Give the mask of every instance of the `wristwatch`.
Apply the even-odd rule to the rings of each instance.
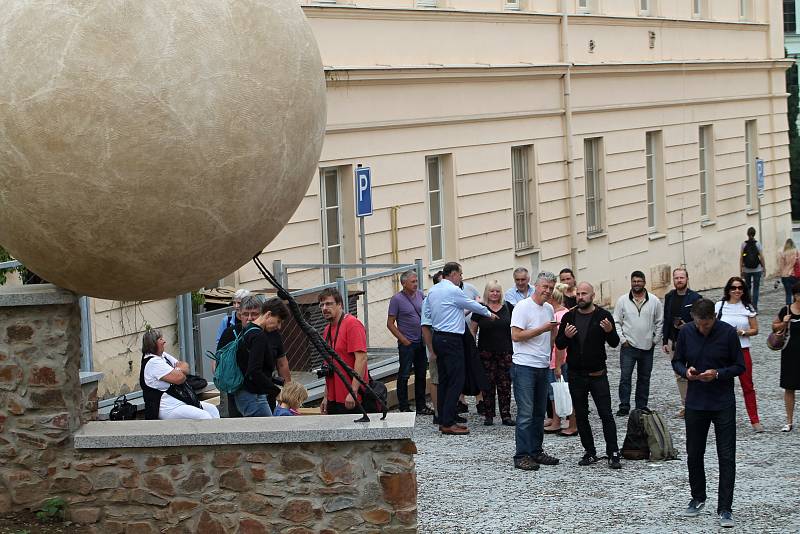
[[[719,371],[717,370],[715,370],[715,380],[718,380],[719,376]]]

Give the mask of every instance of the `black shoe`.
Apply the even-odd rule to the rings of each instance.
[[[559,463],[559,459],[551,456],[543,452],[542,452],[537,455],[530,458],[538,464],[545,465],[556,465]]]
[[[486,417],[484,421],[484,426],[493,426],[493,417]]]
[[[483,400],[480,400],[476,405],[476,412],[480,415],[485,415],[485,408],[486,406]]]
[[[502,420],[502,424],[505,426],[515,426],[516,424],[514,419],[508,418],[503,418]]]
[[[539,465],[528,456],[523,457],[514,459],[514,467],[518,469],[526,470],[531,471],[535,471],[539,469]]]
[[[467,421],[467,419],[458,415],[456,415],[455,420],[456,423],[466,423]]]
[[[434,421],[432,421],[434,425],[439,425],[439,418],[435,415],[434,414],[433,420]]]
[[[457,413],[467,413],[469,412],[468,405],[463,402],[459,401],[457,405]]]
[[[397,410],[400,412],[409,412],[413,411],[409,408],[411,407],[405,406],[407,407],[402,407]]]
[[[620,460],[620,455],[619,451],[618,451],[611,454],[608,458],[608,464],[609,468],[614,469],[621,469],[622,467]]]
[[[630,411],[628,408],[618,408],[620,409],[616,412],[616,416],[620,417],[629,415]]]
[[[427,406],[421,406],[423,407],[418,407],[416,411],[417,415],[427,416],[432,415],[434,415],[434,412],[431,408]]]
[[[595,464],[601,460],[595,455],[586,453],[578,463],[579,466],[589,466]]]

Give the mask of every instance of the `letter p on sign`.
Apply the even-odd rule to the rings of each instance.
[[[356,168],[355,177],[356,203],[356,216],[361,217],[372,215],[373,211],[372,204],[371,173],[371,169],[367,167]]]

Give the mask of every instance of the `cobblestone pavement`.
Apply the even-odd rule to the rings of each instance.
[[[623,461],[622,471],[612,471],[602,462],[590,467],[576,466],[583,452],[579,439],[545,435],[544,450],[562,460],[559,466],[543,466],[536,473],[513,469],[514,439],[513,428],[500,426],[484,427],[482,417],[475,414],[473,398],[469,418],[470,436],[442,436],[427,417],[418,417],[414,436],[419,452],[417,458],[420,532],[437,533],[522,532],[611,532],[616,533],[655,532],[720,532],[715,512],[719,474],[712,430],[706,458],[708,506],[698,518],[686,519],[676,515],[690,500],[685,454],[685,431],[682,419],[675,417],[681,403],[669,361],[657,348],[651,383],[650,406],[664,415],[682,459],[668,462]],[[765,342],[770,323],[783,302],[783,289],[773,290],[773,279],[762,284],[760,325],[761,333],[753,339],[754,375],[760,418],[768,431],[757,435],[751,430],[737,379],[737,467],[734,503],[735,532],[800,532],[800,428],[790,433],[779,432],[785,421],[782,391],[779,387],[779,354],[766,348]],[[612,403],[616,412],[619,367],[618,352],[609,352],[609,375],[612,391]],[[600,422],[593,408],[591,422],[599,452],[604,449]],[[620,447],[624,437],[627,418],[616,418]],[[704,292],[709,298],[718,299],[722,290]]]

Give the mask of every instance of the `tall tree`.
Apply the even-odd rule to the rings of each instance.
[[[786,72],[786,81],[788,96],[787,110],[790,159],[790,186],[791,198],[792,218],[796,220],[800,219],[800,137],[798,137],[798,132],[797,121],[800,101],[798,95],[798,67],[796,61]]]

